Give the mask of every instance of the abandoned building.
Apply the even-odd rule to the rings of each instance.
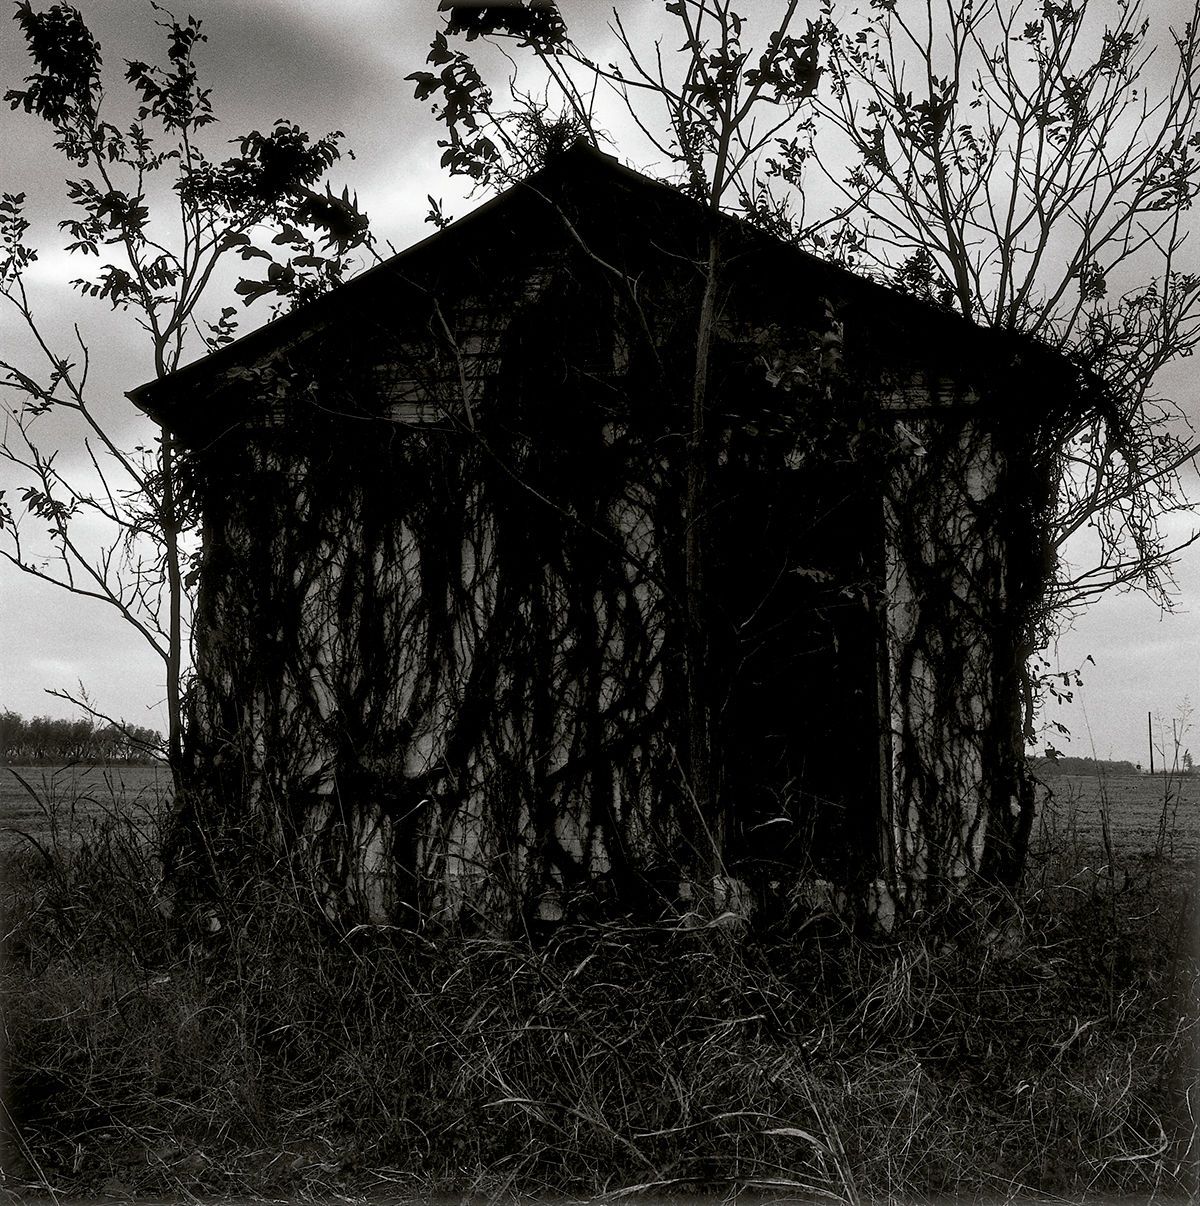
[[[1056,442],[1082,406],[1079,374],[1060,356],[854,275],[734,218],[714,218],[693,200],[580,143],[462,219],[314,302],[130,396],[188,450],[187,472],[202,518],[185,818],[211,858],[235,860],[248,841],[267,845],[317,884],[330,913],[415,924],[453,917],[555,918],[598,900],[635,910],[685,907],[699,884],[736,881],[766,909],[818,879],[861,901],[911,902],[1019,875],[1034,804],[1023,770],[1024,665],[1034,646],[1052,557],[1046,540],[1056,483]]]

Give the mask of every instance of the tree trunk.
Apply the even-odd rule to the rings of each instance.
[[[181,679],[182,647],[182,600],[183,590],[179,542],[179,520],[175,480],[176,460],[175,441],[164,428],[160,437],[160,458],[162,478],[161,522],[168,590],[168,613],[166,663],[166,682],[168,721],[168,758],[177,799],[182,788],[182,771],[183,767]]]
[[[710,233],[706,277],[697,330],[695,366],[691,402],[691,428],[686,445],[685,524],[685,676],[688,789],[703,825],[697,836],[697,870],[709,880],[724,873],[724,856],[728,829],[712,752],[712,689],[710,623],[706,595],[706,571],[708,556],[708,500],[707,393],[711,336],[715,320],[719,248],[715,224]]]

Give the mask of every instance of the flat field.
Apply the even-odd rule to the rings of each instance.
[[[1185,860],[1200,857],[1200,776],[1166,778],[1159,776],[1104,777],[1092,774],[1047,777],[1040,792],[1035,839],[1043,848],[1070,842],[1088,849],[1104,850],[1103,830],[1106,821],[1114,854],[1126,856],[1160,853]],[[140,825],[159,812],[170,791],[170,775],[163,766],[77,766],[0,768],[0,851],[8,850],[27,839],[22,834],[44,843],[57,825],[59,836],[77,840],[89,833],[93,823],[105,816],[118,816]]]
[[[1115,777],[1090,774],[1047,777],[1039,799],[1039,813],[1034,832],[1035,842],[1051,847],[1070,842],[1085,849],[1103,850],[1106,823],[1113,855],[1126,857],[1158,853],[1175,859],[1194,860],[1200,855],[1200,776],[1139,776]]]
[[[150,821],[160,810],[172,790],[169,771],[163,766],[101,766],[78,764],[66,766],[30,766],[0,769],[0,852],[11,850],[31,839],[44,845],[54,836],[72,842],[82,840],[105,817],[120,817],[151,833]]]

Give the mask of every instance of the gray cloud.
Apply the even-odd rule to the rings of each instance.
[[[202,72],[222,121],[209,138],[215,154],[223,140],[287,115],[316,135],[340,128],[358,159],[340,164],[333,177],[357,190],[381,237],[402,246],[430,232],[420,224],[427,192],[446,197],[449,208],[459,216],[468,208],[460,188],[437,170],[437,128],[403,76],[423,65],[429,38],[438,23],[435,0],[193,0],[192,9],[202,18],[211,41],[199,52]],[[97,605],[72,599],[6,569],[0,572],[0,706],[62,714],[68,710],[41,694],[45,686],[73,686],[79,677],[112,709],[141,723],[162,693],[160,670],[134,634]],[[1146,710],[1171,710],[1187,694],[1200,701],[1200,657],[1197,618],[1188,614],[1160,619],[1155,606],[1135,595],[1104,599],[1062,637],[1057,651],[1064,669],[1095,655],[1073,712],[1060,713],[1079,735],[1078,752],[1089,729],[1102,756],[1135,757],[1143,746]],[[67,315],[85,314],[96,350],[94,381],[124,439],[150,430],[123,406],[122,394],[150,374],[136,331],[113,322],[102,307],[83,306],[59,284],[41,294],[47,305]],[[0,110],[0,190],[25,190],[46,210],[38,238],[55,238],[49,207],[69,169],[54,156],[37,122]],[[116,99],[122,59],[161,57],[164,41],[146,0],[76,0],[101,42],[114,93],[111,117],[123,116]],[[585,0],[562,0],[569,26],[601,62],[612,56],[615,44],[606,29],[609,5]],[[0,22],[0,87],[11,88],[30,70],[20,40],[6,18]],[[1164,378],[1163,392],[1178,399],[1200,424],[1200,402],[1190,361]],[[1183,608],[1200,601],[1200,550],[1191,550],[1179,568]],[[639,0],[626,26],[640,43],[648,44],[653,6]],[[1155,20],[1184,20],[1193,8],[1186,0],[1173,0],[1150,13]],[[749,4],[754,29],[761,30],[773,7],[769,0]],[[1156,75],[1167,70],[1165,51],[1151,68]]]

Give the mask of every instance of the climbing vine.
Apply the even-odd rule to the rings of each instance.
[[[724,275],[708,378],[705,638],[714,786],[724,814],[720,834],[691,792],[686,767],[686,632],[687,430],[695,317],[704,287],[694,256],[659,252],[651,273],[634,270],[645,240],[610,230],[608,241],[547,238],[500,262],[487,247],[449,245],[432,272],[398,265],[383,297],[296,346],[229,375],[224,405],[240,418],[191,454],[190,477],[206,515],[194,693],[189,705],[193,785],[174,856],[177,867],[247,875],[254,851],[283,866],[337,919],[492,925],[614,909],[651,914],[698,905],[715,858],[725,882],[744,884],[765,916],[785,916],[802,884],[827,879],[850,901],[922,902],[974,882],[1010,882],[1019,873],[1032,803],[1022,777],[1022,676],[1049,576],[1054,424],[1011,407],[1006,390],[1029,379],[1019,367],[972,392],[964,352],[940,356],[924,325],[941,321],[915,302],[882,316],[836,274],[803,295],[763,271],[776,246],[750,234]]]

